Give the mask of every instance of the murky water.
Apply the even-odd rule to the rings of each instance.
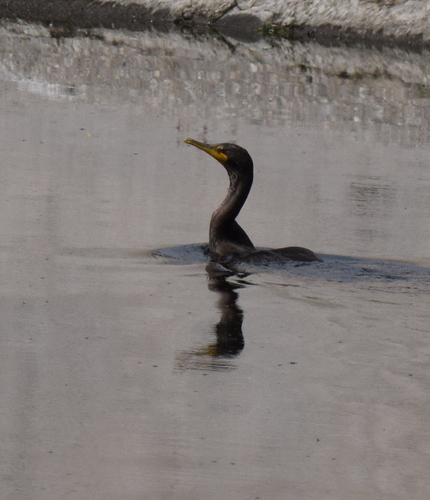
[[[236,42],[165,35],[107,33],[94,37],[54,40],[32,26],[2,29],[1,95],[1,318],[1,494],[8,499],[301,499],[424,499],[430,491],[428,431],[429,397],[430,198],[429,95],[426,85],[426,55],[303,46],[240,45]],[[226,192],[227,175],[216,161],[182,142],[187,136],[214,141],[235,141],[248,149],[256,164],[254,188],[239,220],[257,246],[302,245],[323,255],[325,263],[245,269],[231,277],[208,271],[200,245],[206,241],[209,216]]]

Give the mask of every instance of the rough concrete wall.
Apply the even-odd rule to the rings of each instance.
[[[287,0],[239,0],[235,1],[219,0],[119,0],[118,3],[143,5],[153,10],[168,8],[173,18],[192,17],[205,18],[209,21],[213,21],[223,15],[250,14],[257,16],[265,23],[273,22],[288,26],[297,25],[312,26],[331,25],[364,33],[370,30],[376,32],[383,30],[385,35],[399,37],[423,35],[426,40],[430,40],[430,3],[425,0]]]
[[[305,27],[310,28],[301,32],[295,32],[295,36],[306,38],[320,32],[332,39],[342,38],[343,34],[350,32],[357,36],[384,39],[414,39],[415,44],[419,38],[420,44],[430,42],[430,2],[426,0],[115,0],[25,0],[0,0],[0,17],[58,24],[64,23],[82,27],[124,27],[137,30],[150,25],[172,22],[194,24],[211,23],[216,26],[228,22],[238,29],[248,29],[251,22],[253,30],[259,26],[252,18],[260,24],[270,24],[287,27]],[[240,23],[238,15],[243,16]]]
[[[234,8],[237,3],[235,0],[118,0],[117,3],[126,5],[141,4],[153,11],[168,9],[171,13],[172,17],[179,17],[188,12],[201,15],[202,17],[211,18],[216,18],[223,14],[227,11]]]

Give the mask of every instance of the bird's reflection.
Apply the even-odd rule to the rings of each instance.
[[[243,288],[243,284],[231,282],[226,279],[229,275],[228,271],[222,272],[214,265],[211,262],[206,269],[208,273],[209,281],[208,286],[209,290],[219,293],[219,298],[217,305],[221,313],[220,321],[215,325],[216,341],[213,347],[215,356],[233,357],[238,355],[244,349],[244,339],[242,331],[243,315],[243,311],[237,304],[238,294],[235,290]]]
[[[242,329],[243,317],[243,310],[237,305],[238,294],[236,290],[244,287],[246,283],[242,280],[231,281],[226,279],[236,274],[215,263],[209,263],[206,268],[208,276],[208,288],[219,295],[217,306],[221,314],[220,320],[214,325],[213,330],[216,335],[215,342],[199,349],[182,351],[177,355],[177,369],[197,369],[218,371],[234,369],[236,366],[230,361],[240,354],[245,344]]]

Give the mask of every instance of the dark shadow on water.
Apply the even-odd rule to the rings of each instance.
[[[176,357],[176,367],[181,370],[188,369],[195,369],[215,371],[224,371],[234,369],[233,359],[239,355],[243,349],[245,344],[242,328],[243,318],[243,310],[238,306],[237,301],[239,296],[236,290],[245,287],[242,283],[228,280],[234,273],[215,264],[209,263],[206,267],[208,278],[208,289],[218,294],[217,307],[221,314],[220,319],[213,327],[213,331],[216,337],[214,342],[198,349],[181,351]]]
[[[207,270],[209,279],[208,288],[219,295],[217,306],[221,313],[220,321],[215,325],[214,329],[216,334],[215,355],[225,357],[235,357],[244,349],[244,339],[242,331],[243,315],[243,311],[237,304],[238,294],[236,290],[244,287],[241,284],[228,281],[226,276],[214,269],[212,265],[208,263]]]
[[[229,272],[233,275],[270,273],[273,272],[283,274],[289,279],[294,278],[303,278],[328,282],[371,284],[382,283],[402,283],[426,292],[430,291],[430,267],[408,262],[399,261],[395,260],[323,254],[318,253],[324,262],[291,262],[267,264],[238,264]],[[185,265],[208,262],[208,258],[205,254],[205,245],[197,244],[155,250],[151,255],[157,258],[163,258],[165,263]]]
[[[406,290],[411,290],[407,293],[430,293],[430,266],[395,260],[372,258],[343,256],[317,253],[324,262],[291,262],[267,264],[235,264],[235,268],[222,270],[230,276],[240,277],[246,275],[264,275],[275,273],[282,278],[284,275],[289,284],[292,279],[305,279],[326,282],[353,283],[369,287],[386,283],[396,285],[403,285]],[[144,251],[136,249],[100,248],[63,248],[59,255],[63,257],[96,258],[101,263],[112,264],[113,260],[129,263],[134,260],[139,266],[148,262],[156,262],[169,265],[182,265],[208,264],[207,244],[192,244]]]

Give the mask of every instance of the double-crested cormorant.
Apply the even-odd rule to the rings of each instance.
[[[212,215],[210,223],[209,236],[209,250],[212,259],[221,262],[253,262],[318,261],[323,261],[311,251],[300,247],[288,247],[271,250],[257,250],[246,233],[235,220],[248,197],[253,181],[253,162],[248,152],[243,148],[234,144],[225,143],[210,145],[189,138],[183,141],[204,151],[213,157],[224,166],[229,176],[230,183],[226,197]]]

